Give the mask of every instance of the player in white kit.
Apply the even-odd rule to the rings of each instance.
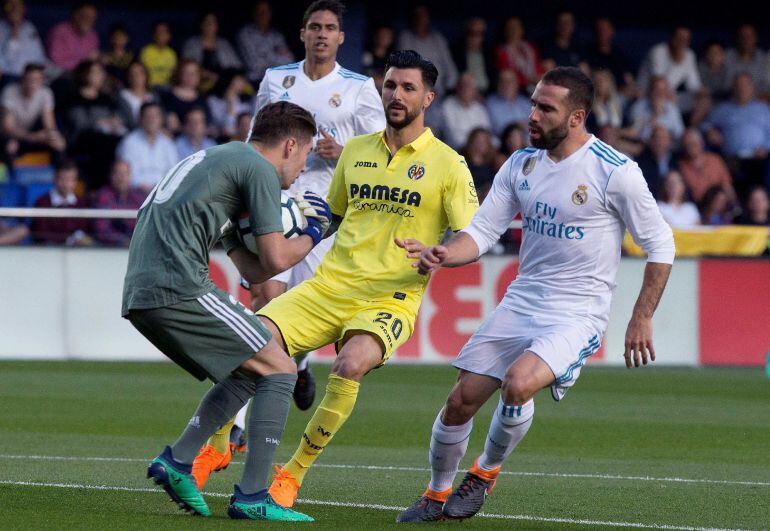
[[[547,72],[534,90],[529,125],[532,146],[515,152],[497,173],[491,190],[470,225],[445,244],[424,249],[415,265],[423,272],[464,265],[483,255],[509,226],[517,213],[522,213],[523,233],[518,277],[510,285],[502,301],[463,348],[453,365],[460,370],[457,381],[434,424],[430,446],[431,480],[424,494],[396,520],[404,522],[467,518],[476,514],[494,485],[502,463],[528,431],[534,415],[534,393],[549,386],[553,398],[558,401],[575,382],[586,359],[598,349],[606,329],[623,236],[627,228],[648,255],[642,287],[627,329],[624,354],[628,368],[654,360],[651,318],[663,292],[674,258],[673,234],[662,217],[637,164],[585,131],[585,120],[593,99],[593,86],[589,78],[576,68],[557,68]],[[499,388],[501,393],[482,452],[458,487],[451,490],[459,464],[466,451],[475,413]]]
[[[256,99],[255,114],[267,104],[282,101],[289,101],[311,112],[318,125],[318,134],[314,139],[314,149],[308,157],[305,168],[288,192],[290,196],[304,195],[306,191],[326,199],[333,172],[344,145],[351,137],[383,130],[386,122],[381,99],[372,78],[345,69],[336,62],[337,52],[345,37],[342,28],[344,5],[336,0],[315,0],[305,11],[300,35],[306,54],[302,61],[268,69],[260,85]],[[287,290],[312,277],[323,257],[333,244],[335,236],[330,236],[317,245],[303,260],[290,269],[264,283],[248,286],[252,297],[251,306],[255,311]],[[232,449],[244,450],[237,443],[245,422],[247,405],[235,417],[232,433],[230,424],[223,426],[202,450],[192,469],[200,488],[204,484],[212,471],[221,470],[229,464]],[[306,357],[297,356],[298,376],[293,399],[300,410],[311,408],[315,394],[315,385]]]

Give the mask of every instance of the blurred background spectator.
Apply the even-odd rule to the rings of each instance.
[[[595,95],[591,112],[588,117],[589,129],[597,130],[605,125],[609,125],[614,128],[620,128],[623,124],[624,99],[618,93],[614,77],[611,71],[606,69],[596,69],[593,73],[593,79]]]
[[[446,129],[446,139],[449,145],[458,149],[466,143],[471,130],[477,127],[491,129],[491,122],[487,110],[479,101],[479,94],[473,76],[467,73],[460,76],[456,89],[455,94],[446,98],[442,107]]]
[[[149,83],[151,87],[162,86],[168,86],[171,82],[172,76],[177,67],[178,59],[176,51],[170,45],[172,35],[169,23],[165,21],[158,21],[153,25],[152,36],[152,42],[146,45],[141,49],[140,56],[140,60],[145,66],[149,73]]]
[[[670,170],[674,169],[674,164],[671,134],[664,126],[657,126],[652,129],[652,134],[646,146],[636,160],[646,180],[651,193],[655,198],[659,198],[659,191],[663,177],[668,174]]]
[[[109,47],[101,56],[101,61],[104,66],[108,76],[108,84],[115,89],[119,89],[126,85],[128,68],[134,62],[135,56],[132,50],[128,48],[130,37],[128,30],[123,24],[114,24],[110,30],[109,37]]]
[[[23,0],[5,0],[3,4],[3,18],[0,22],[0,72],[11,80],[21,76],[26,66],[31,63],[45,65],[48,61],[43,48],[42,42],[34,25],[26,19],[26,7]]]
[[[97,10],[95,5],[89,2],[84,2],[79,4],[72,10],[70,19],[58,24],[51,29],[47,37],[47,44],[48,54],[52,62],[62,70],[71,71],[82,62],[86,60],[97,60],[99,55],[99,37],[94,28],[97,18]]]
[[[206,115],[203,109],[193,108],[186,115],[184,121],[183,132],[176,138],[175,143],[177,154],[177,159],[181,160],[196,152],[216,145],[216,141],[206,135],[207,130]]]
[[[556,15],[552,39],[543,46],[542,51],[542,56],[545,63],[544,70],[548,70],[556,66],[578,66],[581,62],[582,58],[577,44],[574,38],[575,28],[575,18],[573,13],[569,11],[561,11]]]
[[[182,58],[195,60],[201,67],[201,82],[205,91],[211,88],[216,82],[220,73],[226,69],[242,68],[242,64],[232,45],[227,40],[219,35],[219,21],[217,15],[212,10],[202,14],[199,27],[200,31],[199,35],[191,37],[185,42],[182,51]]]
[[[162,132],[163,118],[163,111],[158,103],[146,103],[141,107],[139,127],[135,129],[123,138],[117,148],[116,154],[118,159],[126,162],[130,167],[133,178],[132,185],[140,189],[147,194],[167,172],[178,162],[177,151],[173,141]]]
[[[160,92],[160,101],[166,112],[166,130],[173,135],[177,134],[181,129],[181,119],[193,108],[206,108],[206,100],[199,88],[201,80],[201,72],[199,63],[193,59],[187,58],[180,61],[172,77],[172,86],[168,89]]]
[[[460,151],[465,158],[468,167],[472,175],[478,198],[481,203],[491,188],[491,186],[496,172],[495,167],[495,155],[496,151],[492,141],[492,136],[489,130],[479,127],[473,129],[468,136],[467,142]]]
[[[620,84],[625,88],[635,88],[635,83],[631,63],[623,53],[614,46],[615,27],[608,18],[598,18],[594,23],[593,41],[585,53],[585,60],[594,71],[606,71],[610,73],[613,84]]]
[[[500,136],[501,140],[500,150],[495,153],[495,171],[497,171],[512,154],[516,151],[523,148],[527,145],[527,138],[525,132],[525,126],[516,123],[512,123],[505,127]]]
[[[106,74],[102,65],[98,60],[89,59],[79,64],[74,72],[76,88],[74,95],[64,102],[59,112],[68,146],[68,154],[79,163],[89,188],[94,189],[104,184],[116,145],[127,131],[126,125],[127,119],[123,115],[116,99],[106,90]]]
[[[758,47],[758,37],[756,28],[751,24],[741,24],[736,33],[736,46],[727,51],[725,61],[728,73],[728,79],[733,79],[739,74],[748,74],[752,81],[758,93],[762,94],[768,92],[768,79],[770,75],[768,71],[768,58],[766,53]]]
[[[264,76],[266,69],[275,66],[291,63],[294,57],[286,43],[284,36],[272,27],[272,7],[268,1],[263,0],[256,3],[252,11],[252,22],[244,26],[237,34],[236,43],[244,64],[249,81],[257,86]]]
[[[768,192],[764,187],[758,186],[754,186],[749,193],[741,216],[736,223],[744,225],[770,226],[770,200],[768,197]]]
[[[725,191],[731,203],[735,204],[737,200],[736,194],[733,188],[731,175],[723,159],[717,154],[706,151],[702,135],[697,129],[691,128],[684,133],[682,140],[682,154],[678,161],[678,166],[692,198],[697,203],[702,201],[707,190],[714,186],[719,186]]]
[[[702,223],[705,225],[727,225],[732,223],[734,219],[734,211],[730,204],[729,199],[727,195],[721,186],[713,186],[707,190],[704,196],[701,207],[702,217]]]
[[[694,51],[690,47],[692,36],[690,29],[680,25],[674,29],[668,41],[657,44],[651,48],[639,72],[638,84],[642,87],[652,87],[652,78],[661,77],[665,79],[668,85],[677,95],[678,106],[685,112],[689,112],[692,108],[695,96],[701,88],[701,82]]]
[[[636,101],[629,110],[630,118],[630,127],[644,142],[650,138],[653,128],[659,126],[667,129],[676,144],[684,131],[684,124],[681,113],[671,92],[667,79],[661,76],[653,76],[650,81],[646,96]]]
[[[723,46],[718,41],[712,41],[706,47],[698,67],[699,73],[703,86],[715,100],[721,100],[726,99],[729,95],[733,76],[728,67],[726,61],[726,54]]]
[[[458,39],[452,49],[452,55],[459,72],[471,74],[475,79],[478,90],[485,94],[493,85],[495,77],[494,68],[494,62],[491,51],[486,41],[487,25],[483,18],[473,17],[466,22],[462,41]]]
[[[25,66],[23,76],[19,82],[7,85],[0,96],[0,104],[12,115],[14,127],[8,133],[19,142],[19,153],[44,149],[49,149],[57,153],[63,152],[66,145],[64,138],[57,128],[54,112],[54,95],[50,88],[45,85],[43,65],[32,63]]]
[[[502,70],[498,76],[496,92],[488,96],[486,100],[486,106],[491,124],[491,128],[495,135],[500,136],[509,124],[516,123],[523,127],[527,125],[531,108],[530,99],[520,94],[516,74],[511,70]]]
[[[376,88],[381,91],[384,78],[385,66],[390,53],[394,50],[394,33],[392,27],[386,24],[377,26],[372,33],[370,41],[363,53],[361,61],[363,69],[363,73],[373,78]]]
[[[397,49],[402,50],[409,49],[414,50],[424,57],[432,61],[440,72],[435,88],[437,95],[441,97],[458,82],[458,70],[453,60],[445,37],[438,31],[432,28],[430,14],[428,8],[423,5],[418,5],[413,10],[409,29],[403,30],[398,39]]]
[[[238,115],[251,111],[252,106],[246,96],[246,91],[250,87],[241,70],[229,70],[222,73],[207,100],[209,114],[213,121],[212,125],[217,137],[229,137],[235,134],[237,126],[236,121]]]
[[[92,207],[103,209],[138,209],[142,204],[146,194],[138,188],[131,185],[132,178],[129,164],[121,160],[117,160],[112,165],[109,183],[96,192]],[[136,224],[136,220],[132,218],[118,219],[99,218],[94,221],[94,235],[97,241],[103,245],[127,247]]]
[[[138,125],[139,119],[139,112],[142,105],[146,103],[155,102],[159,101],[158,94],[149,86],[149,75],[146,67],[140,62],[134,62],[127,68],[126,79],[126,87],[119,90],[119,97],[120,103],[124,108],[123,113],[127,120],[126,126],[130,129],[134,128]]]
[[[31,234],[34,241],[38,243],[65,245],[88,245],[92,244],[92,239],[87,233],[89,223],[87,219],[77,218],[34,218],[32,223]],[[66,209],[87,207],[86,203],[75,195],[78,184],[79,175],[77,165],[72,160],[64,160],[56,168],[54,178],[54,185],[50,192],[38,198],[34,204],[35,208],[59,208]]]
[[[504,22],[501,42],[495,50],[496,64],[498,71],[511,70],[516,74],[518,86],[529,89],[534,86],[544,72],[542,66],[540,57],[536,47],[524,39],[524,27],[519,17],[510,17]]]
[[[674,228],[685,229],[700,225],[701,221],[701,217],[696,205],[687,199],[687,192],[684,181],[680,173],[674,170],[667,173],[662,182],[658,203],[661,213],[668,224]]]

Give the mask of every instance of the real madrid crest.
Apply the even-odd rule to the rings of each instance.
[[[342,103],[341,95],[338,93],[334,93],[329,100],[329,105],[336,108],[340,106]]]
[[[282,82],[282,85],[286,90],[294,85],[296,80],[296,76],[292,75],[289,75],[285,76]]]
[[[536,163],[536,157],[534,156],[530,156],[525,162],[523,168],[523,173],[525,176],[531,173],[531,172],[534,168]]]
[[[584,205],[588,201],[587,186],[585,185],[578,185],[577,190],[572,194],[571,199],[574,204],[580,206]]]
[[[425,165],[421,162],[417,162],[412,164],[407,171],[407,177],[412,180],[418,180],[425,176]]]

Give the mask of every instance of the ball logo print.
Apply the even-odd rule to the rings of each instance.
[[[295,200],[284,193],[281,193],[281,213],[284,236],[289,239],[299,236],[307,226],[307,220],[300,210]],[[248,213],[244,213],[239,221],[238,228],[238,234],[245,247],[251,252],[257,254],[256,240],[251,230]]]
[[[584,205],[588,201],[587,189],[587,185],[578,185],[577,189],[572,195],[571,199],[574,204],[580,206]]]
[[[417,162],[411,165],[407,171],[407,177],[412,180],[418,180],[425,176],[425,165],[421,162]]]

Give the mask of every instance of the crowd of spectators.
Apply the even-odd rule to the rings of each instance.
[[[756,28],[747,23],[738,28],[733,43],[709,42],[698,54],[692,47],[692,29],[676,26],[666,41],[652,46],[638,66],[615,43],[615,27],[606,17],[593,21],[593,35],[588,43],[577,40],[575,15],[565,10],[556,16],[550,36],[541,42],[528,40],[526,21],[516,15],[500,21],[498,36],[488,29],[488,21],[476,17],[465,20],[461,37],[451,41],[434,26],[427,6],[414,7],[406,29],[399,32],[389,24],[372,25],[360,64],[380,88],[389,52],[398,49],[412,48],[433,61],[440,71],[436,99],[426,118],[434,133],[465,156],[482,200],[496,172],[512,152],[526,146],[530,94],[542,73],[557,65],[578,66],[593,78],[597,95],[588,121],[591,132],[638,162],[667,220],[676,227],[738,223],[768,226],[770,167],[770,58],[760,47]],[[42,36],[26,15],[24,0],[4,0],[0,34],[0,162],[10,168],[27,153],[46,152],[55,168],[52,190],[37,199],[36,206],[60,207],[137,208],[147,193],[172,166],[195,151],[245,136],[253,107],[253,97],[267,68],[295,60],[284,36],[272,26],[271,4],[258,0],[247,23],[233,35],[222,34],[216,12],[201,12],[196,33],[182,42],[173,23],[161,20],[153,24],[151,42],[138,43],[123,24],[111,27],[108,42],[101,42],[94,28],[100,13],[90,1],[73,7],[70,16]],[[29,226],[0,218],[0,245],[31,237],[34,241],[78,245],[127,245],[134,224],[128,220],[37,220]]]

